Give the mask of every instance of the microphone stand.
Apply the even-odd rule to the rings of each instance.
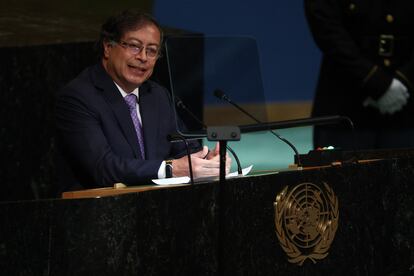
[[[254,121],[259,124],[263,123],[255,117],[240,106],[232,101],[224,92],[218,89],[214,90],[214,95],[221,100],[223,100],[229,103]],[[277,138],[284,142],[294,151],[297,162],[298,169],[299,167],[300,169],[302,165],[300,159],[300,155],[298,151],[294,145],[289,141],[271,129],[267,130]]]
[[[195,121],[203,127],[203,129],[207,129],[207,127],[194,113],[190,111],[180,98],[178,96],[174,95],[176,105],[187,112]],[[228,145],[226,143],[225,147],[231,153],[235,160],[236,161],[238,174],[240,177],[242,174],[242,169],[240,161],[237,155],[233,149]],[[221,149],[221,144],[220,146],[220,151]]]
[[[184,143],[186,147],[187,154],[189,167],[190,181],[190,183],[193,187],[194,185],[194,179],[192,165],[191,158],[191,154],[188,143],[187,139],[183,136],[181,135],[177,137],[182,140]]]
[[[224,257],[224,252],[222,236],[223,229],[225,225],[224,221],[225,217],[224,215],[225,211],[225,200],[226,188],[225,181],[226,150],[226,146],[228,141],[240,141],[240,128],[233,126],[223,126],[219,127],[207,127],[207,139],[210,141],[219,141],[220,167],[220,176],[218,190],[218,207],[220,211],[218,213],[219,228],[218,229],[219,236],[218,259],[218,271],[222,271],[222,261]]]
[[[220,184],[224,186],[225,178],[226,151],[227,143],[229,141],[240,141],[240,128],[235,126],[217,126],[215,127],[207,127],[207,139],[210,141],[219,141],[220,169]]]

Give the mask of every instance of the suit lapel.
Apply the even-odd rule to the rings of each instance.
[[[128,108],[122,96],[113,81],[100,64],[94,68],[92,77],[92,81],[96,87],[100,89],[106,101],[113,111],[114,114],[122,131],[133,151],[135,157],[140,159],[141,157],[138,143],[138,139],[135,130]]]
[[[151,92],[151,84],[148,82],[146,82],[140,86],[140,110],[143,128],[145,148],[146,154],[147,159],[154,159],[155,157],[157,146],[157,139],[159,128],[158,124],[159,120],[159,107],[158,100],[155,94]]]

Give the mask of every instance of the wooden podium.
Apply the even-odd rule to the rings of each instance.
[[[414,269],[414,158],[410,156],[367,162],[360,162],[295,171],[278,172],[229,180],[221,187],[217,182],[162,188],[152,186],[125,188],[111,195],[105,190],[84,191],[65,195],[65,199],[11,202],[0,203],[0,271],[5,275],[248,275],[411,275]],[[336,231],[324,258],[316,259],[307,258],[300,264],[292,262],[292,258],[281,245],[280,236],[276,228],[275,209],[276,198],[285,188],[289,190],[305,183],[331,187],[330,193],[336,195],[339,213]],[[297,217],[286,219],[289,228]],[[286,235],[282,241],[296,238]],[[313,220],[318,222],[322,221],[320,217]]]

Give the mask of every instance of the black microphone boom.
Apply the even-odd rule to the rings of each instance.
[[[226,101],[235,107],[243,113],[253,120],[258,123],[262,123],[261,121],[256,118],[255,117],[240,106],[232,101],[222,90],[218,89],[217,88],[214,92],[214,96],[215,96],[220,99]],[[296,158],[298,167],[301,167],[300,157],[299,153],[294,145],[289,141],[275,132],[269,128],[269,132],[273,134],[276,137],[288,145],[295,153]]]
[[[326,125],[335,123],[344,122],[348,123],[352,131],[354,130],[354,126],[352,120],[345,116],[334,115],[330,116],[326,116],[307,118],[296,119],[276,122],[268,123],[263,123],[251,125],[243,125],[240,129],[245,133],[254,132],[273,129],[279,129],[283,128],[284,129],[288,128],[305,126],[314,125]]]

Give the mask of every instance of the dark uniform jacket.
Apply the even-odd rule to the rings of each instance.
[[[414,50],[414,0],[305,0],[305,10],[312,34],[318,46],[323,53],[323,58],[316,93],[314,100],[313,116],[331,115],[338,114],[350,117],[357,128],[414,127]],[[407,87],[410,97],[406,106],[400,111],[392,115],[381,115],[379,111],[371,107],[364,107],[363,102],[368,96],[376,100],[385,92],[391,83],[393,78],[397,78]]]

